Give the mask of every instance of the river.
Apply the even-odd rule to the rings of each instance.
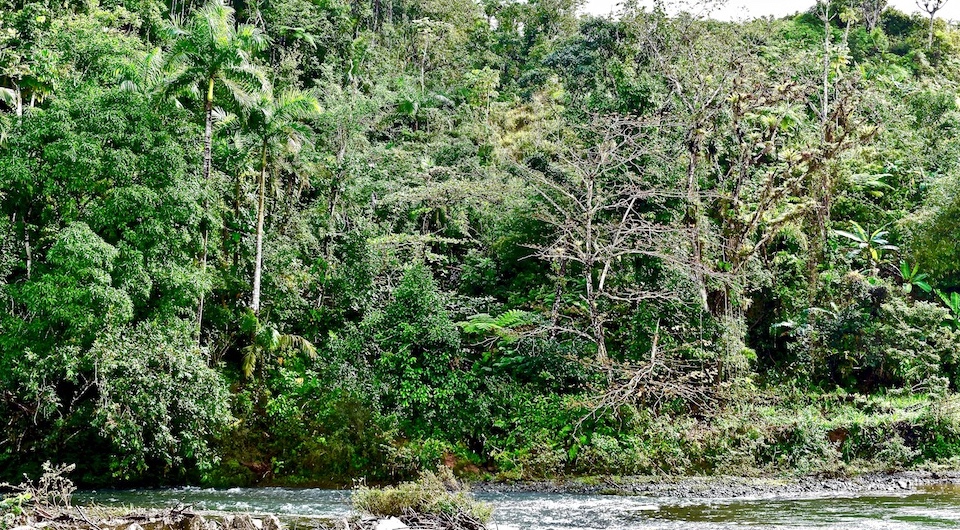
[[[937,486],[900,494],[856,495],[833,494],[812,496],[723,499],[690,499],[534,493],[477,493],[476,498],[494,504],[494,519],[490,528],[542,530],[614,530],[673,529],[696,530],[719,529],[812,529],[835,528],[906,530],[960,528],[960,488],[953,486]],[[292,518],[303,517],[340,518],[350,514],[349,491],[273,488],[238,488],[223,490],[192,488],[159,490],[119,490],[79,492],[75,495],[75,503],[143,507],[173,507],[181,503],[191,505],[197,510],[273,513]]]

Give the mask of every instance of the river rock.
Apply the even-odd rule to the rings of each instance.
[[[263,530],[282,530],[281,524],[278,518],[274,515],[269,515],[263,519]]]
[[[135,522],[134,522],[125,527],[124,530],[143,530],[143,527]]]
[[[395,517],[389,517],[389,518],[380,520],[377,525],[375,530],[409,530],[408,526],[400,520]]]
[[[170,525],[179,530],[206,530],[206,522],[202,516],[196,515],[185,515],[176,522],[175,525]]]
[[[224,524],[225,530],[259,530],[254,521],[249,515],[244,514],[230,518],[229,523],[227,518],[224,519]],[[262,520],[261,525],[262,527]]]

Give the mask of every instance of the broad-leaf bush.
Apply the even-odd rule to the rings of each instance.
[[[93,424],[98,427],[103,438],[110,441],[110,471],[115,478],[130,480],[146,475],[186,469],[207,470],[218,460],[211,444],[225,434],[230,421],[227,387],[222,377],[206,364],[207,352],[196,346],[191,334],[190,322],[171,321],[163,323],[146,323],[116,331],[96,341],[88,354],[97,371],[96,375],[98,399],[93,411]]]

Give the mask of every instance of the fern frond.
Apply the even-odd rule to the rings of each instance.
[[[457,322],[457,325],[461,327],[466,334],[481,334],[492,329],[496,324],[495,320],[491,315],[484,313],[469,316],[466,321]]]
[[[242,349],[243,354],[241,362],[241,369],[245,378],[250,378],[253,374],[257,363],[259,348],[254,345],[250,345]]]
[[[532,315],[528,312],[517,309],[513,309],[499,315],[495,320],[496,325],[502,328],[514,328],[532,323]]]
[[[298,335],[284,334],[277,337],[277,350],[292,350],[297,351],[302,354],[306,355],[311,359],[317,359],[317,351],[315,346],[309,341]]]

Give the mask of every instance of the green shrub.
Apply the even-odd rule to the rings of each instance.
[[[949,384],[957,384],[957,362],[955,353],[960,345],[960,334],[941,324],[948,313],[937,304],[909,300],[902,291],[876,278],[865,278],[855,272],[844,277],[838,297],[844,302],[829,309],[808,310],[805,323],[795,329],[793,335],[796,341],[789,346],[806,364],[807,375],[815,381],[829,382],[846,389],[867,392],[890,387],[929,392],[945,392]]]
[[[196,345],[191,322],[171,320],[163,324],[144,323],[103,331],[90,348],[59,347],[45,355],[29,351],[15,362],[13,372],[17,399],[36,406],[37,415],[9,414],[8,432],[16,432],[22,441],[22,452],[0,451],[0,468],[12,476],[18,471],[34,474],[39,471],[26,459],[44,458],[76,462],[79,480],[89,484],[134,481],[150,476],[156,480],[189,478],[184,471],[204,471],[218,460],[211,443],[222,434],[230,419],[227,388],[219,374],[207,365],[205,351]]]
[[[252,484],[265,480],[286,485],[343,485],[362,475],[379,481],[393,478],[390,448],[397,435],[395,420],[381,415],[369,401],[354,388],[344,388],[344,381],[336,381],[340,369],[306,370],[292,362],[271,368],[263,379],[248,383],[233,397],[233,412],[238,420],[234,429],[220,442],[225,461],[204,479],[209,485]],[[258,465],[268,470],[265,476],[254,476],[242,463]]]
[[[375,331],[374,363],[383,389],[383,400],[386,410],[398,414],[405,432],[412,435],[444,437],[457,437],[470,433],[472,418],[465,413],[464,404],[470,403],[473,383],[469,373],[459,364],[460,333],[444,306],[444,301],[428,269],[420,264],[408,269],[393,294],[393,298],[382,311],[364,324]]]
[[[450,516],[465,514],[485,523],[492,515],[492,506],[475,501],[466,490],[462,489],[448,468],[440,467],[437,473],[426,471],[421,474],[418,481],[402,483],[397,486],[380,489],[361,486],[354,491],[353,502],[355,510],[381,517],[401,517],[413,513],[419,515]]]
[[[453,452],[453,446],[448,442],[431,438],[406,441],[402,440],[384,446],[387,456],[387,466],[392,477],[408,477],[415,476],[423,470],[429,470],[441,464],[445,455]]]
[[[960,455],[960,412],[955,404],[951,403],[934,404],[928,408],[918,417],[915,434],[918,448],[924,458],[934,460],[946,460]]]
[[[230,419],[227,389],[220,375],[206,365],[205,353],[195,345],[190,334],[190,322],[164,325],[145,324],[103,337],[95,343],[89,355],[98,368],[98,397],[93,414],[93,425],[100,430],[100,435],[111,441],[110,469],[114,478],[126,480],[135,479],[146,473],[163,474],[166,470],[182,468],[186,463],[202,472],[215,463],[218,458],[210,444],[223,434]]]

